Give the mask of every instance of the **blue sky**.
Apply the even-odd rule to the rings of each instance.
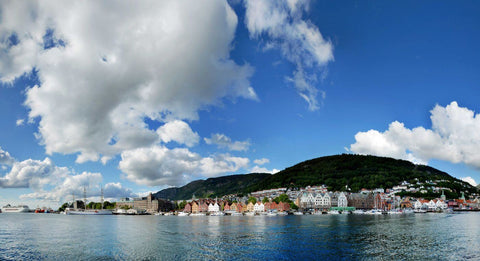
[[[474,1],[458,3],[374,1],[365,2],[305,1],[219,1],[142,2],[135,6],[106,2],[77,2],[73,9],[60,2],[2,2],[0,26],[0,203],[26,203],[32,206],[55,206],[70,199],[72,193],[80,195],[85,185],[92,200],[99,196],[100,186],[105,187],[107,197],[112,198],[142,194],[171,186],[180,186],[196,179],[256,171],[275,172],[307,159],[341,153],[370,154],[405,159],[432,166],[473,183],[480,181],[480,118],[478,112],[480,55],[476,47],[480,45],[480,5]]]

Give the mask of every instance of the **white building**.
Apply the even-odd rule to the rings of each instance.
[[[311,208],[315,207],[315,197],[313,193],[309,192],[303,192],[302,197],[301,195],[300,201],[301,207],[306,208]]]
[[[254,206],[254,212],[264,212],[265,210],[264,204],[261,202],[257,202]]]
[[[210,203],[208,207],[208,212],[218,212],[220,211],[220,207],[216,201],[215,204]]]
[[[340,192],[340,194],[338,196],[338,207],[347,207],[348,205],[348,201],[346,196],[344,192]]]

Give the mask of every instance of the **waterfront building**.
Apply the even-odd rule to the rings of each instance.
[[[227,201],[224,206],[224,209],[222,210],[226,211],[230,211],[231,209],[230,205],[229,205]]]
[[[348,206],[353,207],[357,209],[372,209],[374,206],[374,198],[373,193],[351,193],[347,195],[348,201]]]
[[[192,213],[199,213],[199,206],[197,202],[196,201],[192,201]]]
[[[251,202],[250,201],[247,205],[247,211],[249,212],[253,212],[254,210],[254,204]]]
[[[344,192],[340,192],[338,195],[338,207],[347,207],[348,205],[348,201],[346,196]]]
[[[290,204],[285,202],[280,202],[277,207],[277,209],[279,212],[288,211],[290,210]]]
[[[263,203],[261,202],[257,202],[254,206],[254,212],[263,212],[265,211],[265,207]]]
[[[137,198],[129,199],[131,198],[126,198],[122,199],[116,203],[116,207],[119,208],[125,207],[130,209],[134,209],[138,212],[142,212],[155,213],[159,211],[159,210],[164,211],[169,211],[174,208],[173,203],[167,200],[153,198],[152,192],[147,197]]]
[[[230,206],[230,211],[238,212],[237,209],[237,203],[233,202],[235,203],[231,203],[233,204]]]
[[[200,201],[198,205],[199,211],[200,212],[207,212],[208,210],[208,203],[207,205],[206,201],[202,201],[204,200]]]
[[[315,206],[315,198],[314,193],[310,192],[303,192],[302,196],[300,198],[300,207],[305,208],[314,208]]]
[[[182,211],[188,213],[192,213],[192,207],[191,203],[187,203],[185,206],[184,210]]]

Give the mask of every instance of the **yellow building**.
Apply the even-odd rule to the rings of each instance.
[[[199,206],[197,202],[195,201],[193,201],[192,204],[192,213],[199,213]]]
[[[254,204],[251,202],[249,202],[247,206],[247,211],[249,212],[253,212],[254,210]]]

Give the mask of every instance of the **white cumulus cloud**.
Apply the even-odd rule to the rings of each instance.
[[[168,122],[162,126],[157,129],[157,132],[160,138],[163,142],[167,143],[171,141],[174,141],[180,144],[184,144],[189,147],[196,145],[199,141],[200,137],[199,137],[198,133],[194,132],[193,131],[188,124],[183,121],[177,120]]]
[[[9,156],[9,153],[0,149],[0,155],[7,155],[10,157],[11,167],[8,173],[4,176],[0,178],[0,188],[24,188],[33,190],[32,193],[25,194],[20,196],[21,199],[30,199],[52,201],[58,202],[62,201],[71,200],[73,194],[78,198],[83,196],[83,189],[86,188],[88,197],[99,197],[101,193],[101,185],[103,178],[102,174],[98,173],[84,172],[78,175],[68,168],[56,166],[50,158],[45,158],[43,161],[39,160],[28,159],[23,161],[16,161]],[[105,186],[105,197],[113,198],[135,196],[131,189],[123,187],[120,183],[107,183]]]
[[[154,186],[165,185],[175,186],[182,185],[192,180],[193,178],[202,176],[211,177],[248,167],[249,161],[247,158],[235,157],[228,154],[224,154],[206,157],[202,157],[198,154],[190,151],[184,148],[169,149],[162,146],[153,146],[150,148],[141,148],[133,150],[125,151],[121,154],[121,160],[119,164],[119,168],[126,176],[126,178],[140,185]]]
[[[279,172],[280,170],[273,168],[275,169],[270,170],[264,167],[261,167],[257,165],[253,167],[250,172],[253,173],[267,173],[274,174]]]
[[[185,0],[167,1],[114,2],[110,1],[46,1],[40,3],[33,1],[1,1],[0,8],[0,81],[7,83],[35,69],[40,84],[27,89],[25,105],[30,109],[29,120],[39,120],[37,137],[45,147],[47,153],[78,154],[77,162],[106,160],[125,150],[151,146],[159,140],[158,134],[148,128],[145,118],[162,123],[177,119],[197,120],[198,110],[210,105],[220,104],[223,97],[258,99],[248,80],[254,71],[248,64],[238,64],[229,57],[238,21],[235,13],[226,1],[220,0],[189,1]]]
[[[473,186],[477,186],[478,185],[476,181],[471,177],[463,177],[465,178],[461,178],[461,180],[466,182]]]
[[[10,152],[4,151],[0,146],[0,165],[8,165],[8,166],[12,165],[15,161],[15,159],[8,153]]]
[[[252,38],[265,40],[265,50],[276,48],[280,49],[282,54],[287,60],[295,65],[296,69],[293,74],[288,80],[293,83],[299,94],[308,103],[310,111],[319,109],[318,100],[318,94],[325,98],[325,92],[318,90],[315,85],[320,75],[326,72],[325,67],[328,63],[334,59],[332,43],[324,38],[319,30],[314,24],[307,20],[302,19],[303,14],[308,11],[309,4],[309,0],[245,0],[244,3],[246,10],[246,25]]]
[[[425,164],[431,159],[435,159],[447,161],[454,163],[463,163],[476,168],[480,168],[480,116],[473,111],[464,107],[460,107],[456,102],[452,102],[444,108],[437,104],[431,112],[432,129],[417,127],[412,129],[406,128],[403,123],[396,121],[390,124],[388,130],[382,132],[375,130],[370,130],[366,132],[360,132],[355,135],[356,142],[350,146],[350,151],[357,153],[392,157],[409,160],[413,162]]]
[[[42,161],[29,159],[19,162],[14,162],[10,171],[5,176],[0,178],[0,187],[5,188],[30,188],[36,190],[42,190],[44,186],[57,183],[61,179],[66,177],[69,172],[68,168],[55,166],[51,159],[46,158]]]
[[[247,151],[250,146],[251,145],[249,140],[243,141],[232,141],[231,138],[223,134],[215,133],[217,134],[211,134],[211,138],[204,138],[205,142],[210,145],[212,144],[216,145],[221,148],[225,148],[231,151]]]

